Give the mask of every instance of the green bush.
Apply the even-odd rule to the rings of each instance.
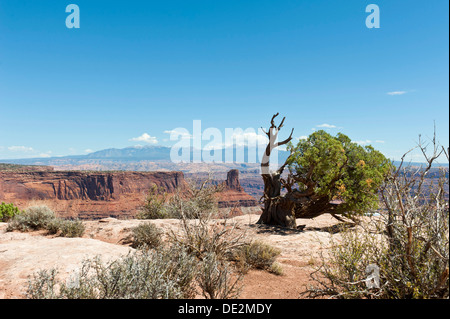
[[[335,215],[341,215],[345,217],[362,216],[369,210],[377,209],[379,201],[378,190],[389,170],[392,166],[389,160],[380,152],[376,150],[370,145],[363,147],[352,141],[345,135],[340,133],[335,137],[324,131],[320,130],[313,133],[305,140],[301,139],[295,147],[291,142],[287,147],[291,154],[286,162],[289,168],[289,178],[294,182],[288,187],[292,189],[297,185],[299,191],[308,194],[309,200],[299,205],[295,212],[296,218],[309,218],[318,216],[325,213],[331,213]],[[341,204],[329,204],[334,200],[339,200]]]
[[[6,222],[12,218],[20,213],[19,209],[11,203],[9,204],[2,202],[0,205],[0,222]]]

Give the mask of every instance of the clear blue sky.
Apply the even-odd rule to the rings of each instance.
[[[449,2],[445,0],[420,1],[410,0],[343,0],[339,1],[309,0],[144,1],[80,0],[0,0],[0,159],[79,154],[112,147],[120,148],[144,143],[132,139],[148,133],[147,144],[169,146],[167,131],[181,126],[192,131],[192,120],[201,120],[203,128],[253,128],[266,127],[272,115],[277,112],[286,117],[284,136],[294,127],[294,137],[307,136],[324,123],[330,133],[342,132],[355,141],[370,143],[389,157],[396,159],[416,143],[419,134],[431,137],[435,120],[440,143],[449,146]],[[81,29],[66,29],[66,6],[72,3],[80,7]],[[380,9],[381,29],[367,29],[365,6],[376,3]]]

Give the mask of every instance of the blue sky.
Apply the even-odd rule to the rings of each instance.
[[[272,115],[277,112],[286,117],[282,138],[295,128],[294,137],[306,136],[323,127],[332,134],[342,132],[355,141],[371,144],[387,156],[396,159],[415,145],[419,134],[430,138],[435,122],[440,143],[448,147],[449,113],[449,4],[447,0],[420,1],[392,0],[305,1],[301,0],[154,1],[52,0],[0,0],[0,159],[79,154],[113,147],[120,148],[135,145],[170,145],[168,131],[180,127],[192,130],[193,120],[202,120],[202,128],[253,128],[266,127]],[[379,5],[381,28],[367,29],[365,7],[371,3]],[[68,29],[65,24],[67,4],[80,6],[80,29]]]

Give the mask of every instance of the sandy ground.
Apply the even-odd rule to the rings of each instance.
[[[132,249],[126,245],[124,239],[130,235],[131,228],[148,221],[136,220],[122,220],[111,218],[107,218],[96,221],[84,221],[86,229],[83,238],[64,238],[46,235],[41,232],[22,233],[18,232],[6,232],[7,223],[0,223],[0,299],[15,299],[24,298],[28,279],[39,270],[57,268],[62,276],[67,276],[78,268],[83,260],[100,255],[103,260],[112,260],[124,255]],[[311,283],[310,275],[319,264],[321,252],[326,251],[330,244],[331,239],[340,235],[329,232],[329,226],[337,225],[338,221],[327,215],[308,220],[297,220],[297,225],[306,225],[302,230],[288,230],[272,227],[256,226],[259,215],[250,214],[233,218],[226,222],[230,225],[236,222],[236,230],[242,232],[248,240],[260,240],[280,249],[281,253],[277,260],[283,270],[283,275],[279,276],[261,270],[252,270],[247,273],[244,279],[244,287],[239,298],[246,299],[290,299],[305,298],[299,294],[305,291],[307,285]],[[171,231],[179,232],[180,220],[150,220],[167,233]],[[223,220],[217,220],[216,223],[223,223]]]

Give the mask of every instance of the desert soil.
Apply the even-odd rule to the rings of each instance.
[[[128,237],[132,228],[145,221],[139,220],[122,220],[111,218],[106,218],[95,221],[84,221],[86,231],[82,238],[66,238],[49,236],[42,232],[6,232],[7,223],[0,223],[0,299],[19,299],[24,298],[28,279],[40,270],[45,269],[57,268],[61,276],[68,276],[79,267],[84,259],[99,256],[104,260],[111,260],[116,259],[132,250],[124,239]],[[244,233],[248,240],[260,240],[280,249],[281,253],[277,260],[283,270],[283,276],[275,275],[266,271],[252,270],[245,275],[243,288],[240,298],[245,299],[289,299],[306,298],[300,293],[305,292],[307,285],[314,283],[309,276],[321,262],[321,253],[326,252],[334,238],[340,235],[328,231],[330,226],[336,225],[338,221],[327,215],[308,220],[297,220],[297,225],[306,225],[302,230],[286,230],[274,227],[263,227],[254,225],[259,217],[256,213],[232,218],[228,223],[236,222],[236,228]],[[179,231],[180,221],[168,219],[150,221],[160,227],[167,233],[172,230],[175,232]],[[217,223],[224,222],[217,219]]]

